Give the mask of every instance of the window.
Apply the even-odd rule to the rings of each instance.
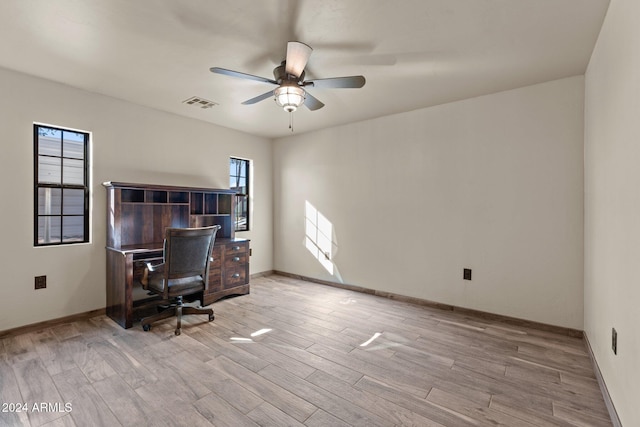
[[[250,161],[232,157],[230,160],[230,188],[236,191],[236,203],[234,215],[235,231],[249,231],[249,179]]]
[[[89,204],[88,159],[89,137],[88,133],[34,124],[34,246],[43,246],[89,242]]]

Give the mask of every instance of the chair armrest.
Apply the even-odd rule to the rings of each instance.
[[[164,272],[164,263],[155,264],[155,265],[148,261],[144,261],[145,267],[144,272],[143,270],[143,275],[140,281],[142,285],[143,289],[147,290],[149,274],[150,272],[155,274]]]
[[[151,271],[149,272],[163,271],[164,267],[164,262],[159,263],[154,265],[152,262],[148,261],[144,261],[144,263],[146,266],[146,270]]]

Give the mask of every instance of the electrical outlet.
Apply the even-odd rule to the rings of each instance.
[[[472,274],[472,270],[470,269],[465,268],[464,270],[463,268],[463,279],[466,280],[471,280]]]
[[[46,275],[42,275],[44,276],[36,276],[35,279],[35,289],[42,289],[46,288]]]
[[[614,327],[613,329],[612,327],[612,351],[613,351],[616,356],[617,354],[617,332]]]

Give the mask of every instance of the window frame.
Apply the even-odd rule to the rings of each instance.
[[[251,175],[251,160],[233,156],[230,156],[229,161],[229,165],[231,169],[231,162],[235,160],[244,164],[245,168],[246,193],[242,193],[236,192],[235,197],[235,210],[233,213],[233,224],[235,232],[251,231],[250,222],[251,217],[250,213],[251,209],[251,197],[250,199],[251,187],[250,183]],[[240,229],[238,228],[238,224],[240,200],[242,198],[246,199],[246,214],[245,227]],[[241,175],[241,173],[232,175],[230,169],[230,184],[232,179],[236,178]],[[230,189],[234,189],[235,188],[230,185]]]
[[[85,244],[90,242],[90,146],[91,136],[90,132],[39,123],[33,123],[34,159],[34,228],[33,241],[34,247],[42,247]],[[61,138],[64,138],[64,131],[83,135],[83,185],[77,184],[65,184],[63,175],[64,167],[60,165],[60,184],[46,183],[40,183],[39,178],[40,161],[39,138],[39,129],[50,129],[61,132]],[[39,213],[39,191],[42,188],[61,189],[60,213],[53,215],[44,215]],[[39,219],[47,216],[60,218],[60,240],[52,242],[39,242]],[[82,214],[64,214],[64,199],[63,194],[65,190],[83,190],[83,207]],[[82,217],[83,221],[83,238],[79,240],[64,240],[64,223],[63,219],[65,216]],[[67,159],[79,160],[74,157],[66,157],[62,146],[59,156],[46,154],[42,155],[50,158]]]

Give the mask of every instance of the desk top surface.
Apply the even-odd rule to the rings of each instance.
[[[121,246],[121,248],[107,247],[107,249],[125,254],[130,253],[141,253],[162,251],[164,246],[164,242],[153,242],[153,243],[130,245]],[[248,242],[250,239],[242,238],[216,238],[214,245],[218,245],[234,243]]]

